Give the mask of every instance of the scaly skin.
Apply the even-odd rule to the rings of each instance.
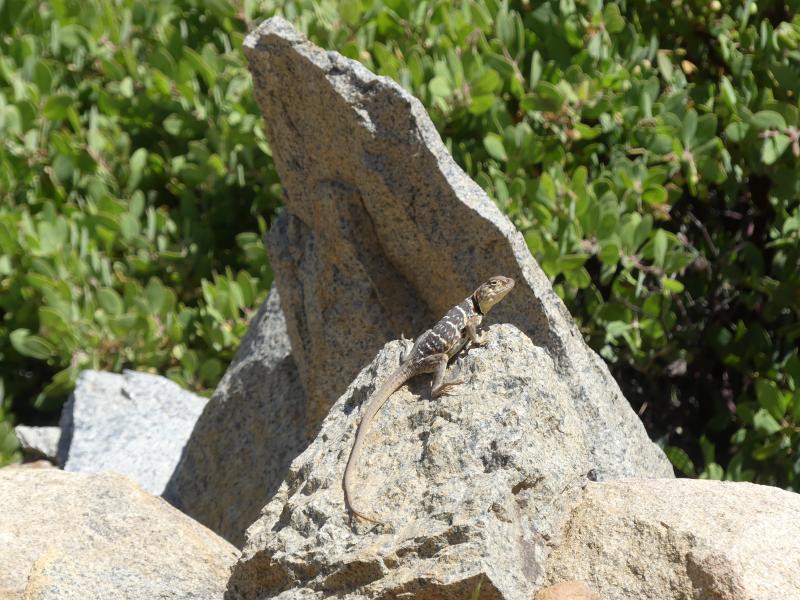
[[[364,412],[358,427],[355,440],[344,473],[343,484],[346,507],[357,517],[375,523],[382,523],[354,507],[352,492],[353,479],[365,436],[374,417],[383,405],[399,387],[415,376],[424,373],[434,373],[432,384],[432,398],[447,394],[463,381],[443,382],[448,361],[468,343],[481,346],[488,342],[487,337],[476,332],[486,313],[509,293],[514,286],[514,279],[496,275],[484,283],[472,294],[453,308],[431,328],[418,337],[410,351],[404,356],[399,367],[382,383],[365,404]]]

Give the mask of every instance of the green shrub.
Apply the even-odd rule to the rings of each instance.
[[[227,3],[209,4],[96,0],[0,3],[0,248],[0,390],[0,405],[29,421],[52,420],[82,368],[118,370],[128,367],[160,372],[193,390],[206,391],[216,384],[244,332],[248,315],[263,299],[272,280],[261,238],[277,202],[277,179],[240,51],[244,28]],[[0,456],[8,458],[12,450],[0,428]]]
[[[14,178],[0,184],[13,209],[0,213],[14,239],[31,230],[0,267],[7,333],[18,331],[13,348],[0,347],[8,393],[35,397],[48,381],[62,398],[78,367],[97,361],[108,368],[137,364],[165,371],[198,387],[196,366],[214,358],[224,365],[246,318],[243,307],[255,307],[268,282],[253,233],[246,237],[249,250],[235,245],[235,234],[260,214],[262,231],[276,205],[275,178],[239,50],[243,30],[278,9],[322,46],[333,48],[398,81],[423,101],[455,157],[513,219],[580,325],[587,340],[608,362],[626,394],[679,469],[692,476],[758,481],[800,490],[800,360],[797,349],[800,296],[800,135],[800,1],[732,4],[726,1],[667,3],[645,0],[604,4],[598,0],[527,2],[297,1],[235,4],[186,0],[172,3],[50,2],[50,13],[10,17],[5,3],[2,23],[15,22],[14,35],[3,37],[0,114],[15,127],[16,146],[3,146],[0,165],[11,164]],[[236,331],[227,338],[213,338],[218,314],[200,316],[218,301],[200,297],[201,280],[233,281],[225,267],[252,274],[256,291],[225,318]],[[183,324],[179,345],[199,358],[193,364],[171,354],[174,341],[143,349],[131,336],[164,341],[141,297],[153,285],[167,296],[160,319]],[[76,309],[61,317],[80,339],[67,349],[48,320],[60,293],[53,281],[68,274]],[[119,305],[105,289],[114,289],[136,320],[109,338],[118,344],[111,351],[103,345]],[[52,250],[44,259],[29,251],[52,237],[69,240],[76,249],[76,274],[67,256]],[[111,213],[111,221],[137,223],[136,242],[95,215]],[[28,58],[44,56],[51,78]],[[106,143],[93,146],[91,131],[101,132]],[[79,252],[88,244],[97,253],[92,261]],[[50,39],[65,27],[67,43]]]

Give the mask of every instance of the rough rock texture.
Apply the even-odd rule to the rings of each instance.
[[[123,375],[94,371],[83,371],[79,377],[73,394],[65,406],[61,418],[62,434],[58,450],[58,461],[66,471],[85,472],[111,471],[127,475],[152,494],[161,494],[177,464],[184,446],[207,400],[189,392],[164,377],[126,370]]]
[[[33,600],[138,599],[210,600],[222,597],[231,564],[236,560],[237,552],[233,546],[173,508],[161,499],[150,495],[124,476],[113,474],[66,473],[55,469],[4,468],[0,472],[0,549],[0,598]]]
[[[57,451],[61,432],[59,427],[38,427],[19,425],[15,427],[15,432],[17,439],[26,461],[44,459],[56,462],[57,458]]]
[[[742,483],[690,480],[629,480],[589,484],[571,516],[562,543],[549,557],[547,575],[550,580],[579,579],[589,584],[605,600],[675,600],[690,599],[715,600],[800,600],[800,495],[771,487]]]
[[[305,426],[305,397],[290,350],[277,289],[273,286],[270,296],[253,319],[230,366],[198,421],[164,495],[167,500],[239,547],[243,544],[245,529],[257,519],[261,510],[282,482],[290,463],[307,445]]]
[[[395,393],[377,416],[358,465],[356,495],[360,509],[386,521],[386,527],[362,523],[352,524],[345,509],[341,481],[360,415],[359,406],[398,363],[401,342],[390,342],[371,365],[363,371],[333,407],[316,440],[292,465],[285,483],[248,532],[248,543],[231,579],[228,598],[266,599],[283,592],[281,598],[301,599],[315,594],[377,597],[468,598],[481,580],[480,598],[531,599],[542,579],[548,544],[563,524],[563,506],[571,503],[594,471],[606,467],[590,452],[594,444],[572,390],[548,353],[513,325],[492,325],[489,346],[472,349],[449,369],[448,378],[466,380],[451,396],[429,401],[430,377],[421,376]]]
[[[517,288],[491,315],[495,321],[513,323],[549,355],[561,380],[568,383],[595,463],[603,466],[599,479],[627,476],[671,476],[672,470],[664,455],[651,442],[602,361],[590,350],[517,231],[480,188],[452,160],[420,102],[388,78],[374,76],[360,64],[312,45],[285,21],[276,17],[265,22],[246,38],[245,49],[282,185],[286,209],[269,232],[269,249],[294,355],[307,395],[306,431],[313,435],[333,402],[388,339],[419,334],[491,275],[502,274],[517,279]]]

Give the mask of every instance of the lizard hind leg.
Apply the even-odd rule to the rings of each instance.
[[[421,361],[421,366],[425,367],[426,372],[434,372],[432,384],[432,397],[435,398],[449,394],[455,386],[463,384],[463,379],[444,383],[444,377],[447,365],[450,357],[445,353],[430,355]]]

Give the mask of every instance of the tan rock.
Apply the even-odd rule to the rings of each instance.
[[[676,600],[691,599],[714,600],[800,600],[800,495],[776,488],[745,483],[683,480],[630,480],[589,484],[566,525],[564,539],[548,559],[547,576],[550,581],[573,579],[584,581],[605,600]]]
[[[628,476],[672,476],[672,468],[660,450],[650,440],[601,359],[589,349],[567,311],[529,251],[523,237],[480,188],[455,164],[420,102],[388,78],[375,76],[359,63],[315,46],[278,16],[265,22],[246,38],[245,49],[287,207],[269,233],[270,254],[295,359],[307,395],[306,434],[313,437],[333,403],[388,339],[418,335],[490,276],[500,274],[517,279],[515,291],[490,315],[493,322],[511,322],[548,353],[561,377],[568,381],[578,408],[600,479]]]
[[[576,581],[565,581],[546,588],[539,591],[535,596],[535,600],[600,600],[600,597],[595,593],[584,583]]]
[[[234,547],[158,498],[150,495],[122,475],[69,473],[54,469],[13,469],[0,469],[0,596],[4,600],[129,599],[151,599],[160,598],[201,600],[222,598],[231,565],[239,555]]]
[[[258,600],[275,597],[298,600],[318,594],[346,598],[469,598],[480,581],[480,598],[529,600],[544,582],[543,569],[550,544],[558,534],[566,511],[598,465],[590,450],[592,443],[568,381],[562,378],[549,354],[511,324],[490,326],[490,343],[457,359],[447,377],[466,381],[447,397],[430,401],[430,377],[420,377],[394,394],[378,414],[367,437],[354,488],[357,505],[368,514],[385,522],[385,527],[352,521],[343,500],[342,477],[360,415],[358,407],[387,373],[398,365],[401,343],[392,342],[366,367],[332,408],[315,442],[292,464],[287,479],[248,532],[248,542],[231,578],[228,599]]]

